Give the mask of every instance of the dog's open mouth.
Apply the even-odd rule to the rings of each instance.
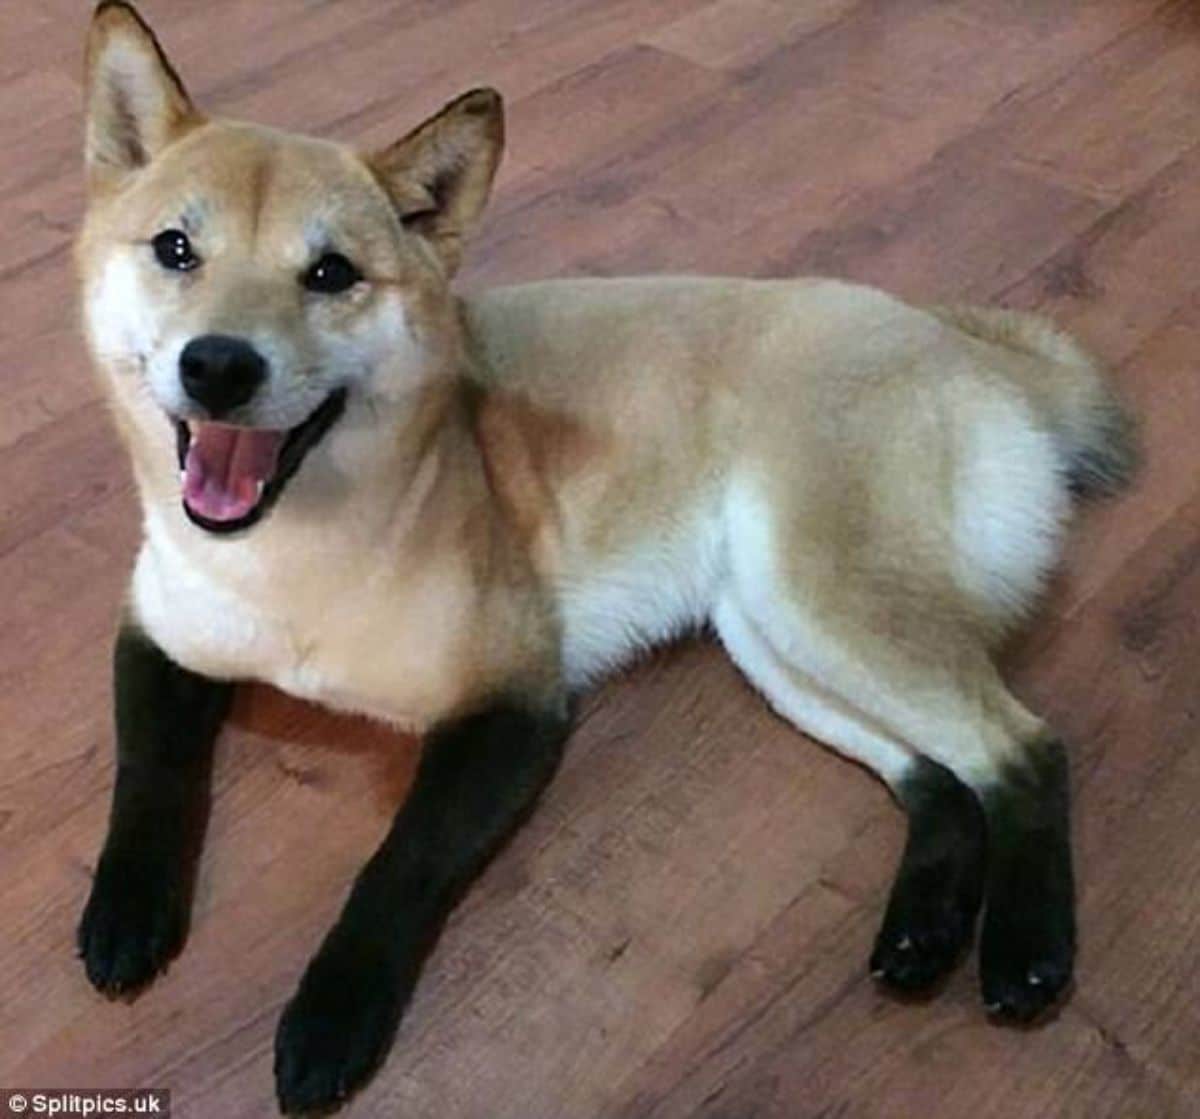
[[[253,428],[212,422],[176,420],[177,446],[182,477],[184,511],[192,522],[212,533],[234,532],[254,524],[276,500],[309,451],[319,442],[344,410],[346,393],[344,389],[332,393],[306,420],[290,430]]]

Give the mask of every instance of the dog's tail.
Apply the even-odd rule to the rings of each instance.
[[[1081,497],[1100,497],[1118,493],[1128,485],[1138,468],[1140,453],[1135,423],[1099,365],[1075,340],[1041,316],[1008,310],[962,306],[944,306],[929,308],[938,318],[970,335],[1038,359],[1021,368],[1022,386],[1045,419],[1061,449],[1070,488]]]

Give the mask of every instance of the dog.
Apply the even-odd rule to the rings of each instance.
[[[691,277],[546,281],[459,298],[450,287],[466,237],[484,207],[504,144],[501,97],[486,88],[466,93],[391,146],[372,153],[201,114],[145,21],[127,3],[106,0],[93,14],[86,59],[88,207],[76,248],[87,340],[136,476],[145,530],[114,652],[117,767],[111,821],[77,937],[89,980],[106,993],[141,988],[181,948],[188,912],[189,826],[208,798],[212,751],[235,681],[253,680],[426,735],[415,785],[284,1010],[275,1043],[276,1094],[285,1113],[332,1106],[361,1086],[385,1056],[431,943],[458,898],[552,778],[568,735],[572,696],[642,650],[706,625],[783,719],[878,773],[908,814],[908,835],[869,967],[880,982],[907,992],[931,988],[967,951],[979,911],[982,1001],[997,1019],[1027,1022],[1053,1006],[1070,986],[1075,943],[1066,753],[1055,733],[1008,692],[993,661],[999,645],[1029,613],[1059,553],[1074,497],[1117,493],[1137,462],[1135,428],[1090,356],[1040,318],[994,309],[914,306],[877,290],[826,279],[766,281]]]

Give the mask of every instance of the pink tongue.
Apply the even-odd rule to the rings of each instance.
[[[211,521],[230,521],[239,519],[252,511],[261,497],[261,488],[272,477],[285,433],[281,431],[252,429],[219,424],[194,422],[189,425],[191,437],[184,465],[183,499],[193,512]]]

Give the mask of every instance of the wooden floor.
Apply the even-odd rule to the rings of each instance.
[[[864,966],[904,831],[900,814],[875,780],[776,722],[713,647],[699,642],[663,653],[594,696],[545,806],[470,895],[436,950],[388,1065],[347,1114],[418,1119],[849,1119],[861,1117],[1167,1117],[1200,1115],[1200,375],[1200,9],[1190,0],[278,0],[148,0],[146,7],[199,100],[211,109],[372,145],[396,136],[457,91],[487,81],[508,95],[510,155],[463,281],[468,286],[548,275],[682,270],[777,275],[819,271],[880,283],[916,299],[977,299],[1052,312],[1113,364],[1146,429],[1150,463],[1132,497],[1087,514],[1041,621],[1011,657],[1018,690],[1072,742],[1082,935],[1076,994],[1054,1022],[1029,1032],[987,1025],[970,962],[935,1002],[902,1006],[874,989]],[[245,692],[219,754],[216,797],[189,945],[166,977],[131,1005],[107,1003],[87,986],[71,944],[107,814],[113,770],[107,688],[109,638],[139,528],[129,475],[85,366],[74,309],[69,244],[81,210],[79,51],[87,12],[82,0],[41,0],[0,10],[0,342],[0,1086],[169,1086],[181,1117],[251,1119],[272,1114],[271,1041],[279,1010],[408,784],[417,746],[374,726],[331,716],[262,688]]]

